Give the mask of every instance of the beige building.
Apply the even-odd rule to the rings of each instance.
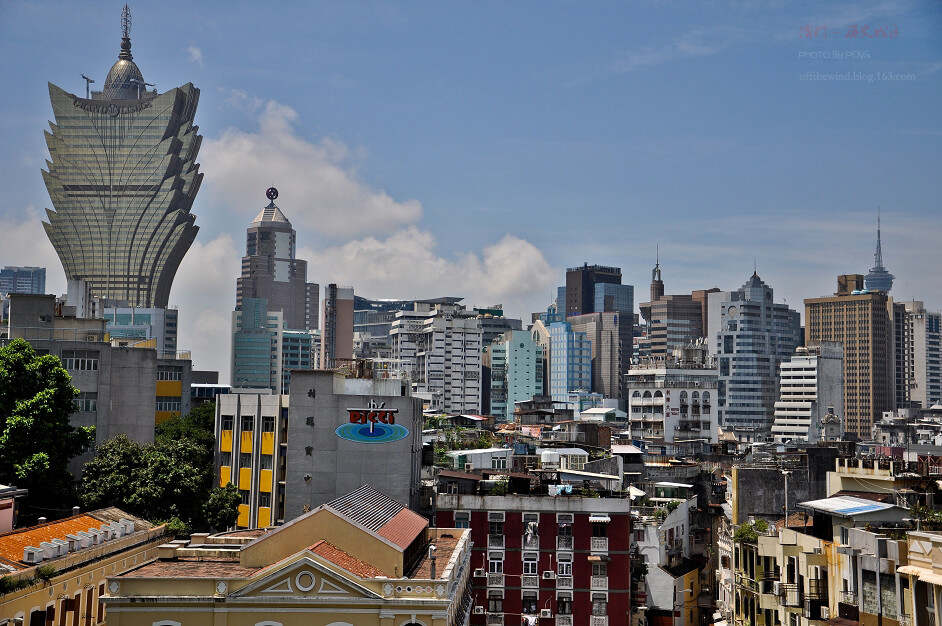
[[[166,540],[164,525],[156,526],[114,508],[107,508],[0,534],[0,576],[5,582],[0,588],[0,624],[20,624],[24,626],[90,626],[106,623],[102,598],[106,590],[106,577],[117,575],[156,558],[159,545]]]
[[[844,396],[845,430],[866,439],[870,438],[873,423],[881,418],[883,411],[892,410],[895,404],[894,335],[894,313],[893,300],[884,292],[863,290],[863,275],[844,275],[838,277],[838,291],[834,296],[806,299],[805,332],[805,345],[811,345],[827,341],[842,343],[844,350]]]
[[[327,503],[273,530],[245,530],[213,536],[193,535],[189,541],[161,545],[159,557],[123,575],[110,577],[105,601],[109,625],[214,626],[404,626],[464,626],[472,609],[469,582],[470,530],[462,529],[429,528],[425,519],[367,485]]]
[[[942,532],[910,532],[907,537],[908,551],[908,565],[900,567],[897,571],[908,579],[908,588],[912,590],[908,598],[910,602],[905,609],[905,613],[911,617],[906,626],[928,626],[942,623]]]

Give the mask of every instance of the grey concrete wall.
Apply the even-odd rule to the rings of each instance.
[[[355,489],[363,484],[369,484],[398,501],[413,508],[417,507],[421,467],[423,417],[421,400],[417,398],[366,393],[355,395],[336,393],[344,387],[344,377],[325,371],[298,371],[293,373],[289,405],[285,506],[285,521],[304,513],[305,507],[313,508]],[[406,427],[410,433],[404,439],[386,443],[361,443],[340,438],[335,432],[338,427],[349,422],[348,408],[366,408],[371,400],[385,403],[385,407],[398,409],[395,422]]]
[[[738,467],[737,491],[739,523],[744,523],[750,515],[766,519],[781,519],[784,511],[785,497],[784,477],[778,468],[770,467]],[[811,499],[809,495],[808,477],[805,471],[796,469],[788,476],[788,505],[790,514],[797,511],[797,503]]]

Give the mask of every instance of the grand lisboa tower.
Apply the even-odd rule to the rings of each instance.
[[[174,275],[199,230],[190,210],[203,178],[196,159],[202,138],[193,122],[200,92],[190,83],[159,94],[146,81],[131,55],[130,13],[126,5],[122,14],[121,50],[99,91],[89,91],[89,77],[84,98],[48,84],[55,121],[45,135],[50,157],[43,175],[54,210],[47,210],[48,222],[43,224],[70,281],[84,280],[91,295],[124,302],[125,306],[166,308]]]

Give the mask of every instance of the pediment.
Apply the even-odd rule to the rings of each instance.
[[[234,593],[232,597],[262,597],[269,598],[282,597],[331,600],[362,598],[379,598],[380,596],[360,584],[353,578],[348,578],[339,573],[328,568],[308,554],[295,560],[271,567],[258,579]]]

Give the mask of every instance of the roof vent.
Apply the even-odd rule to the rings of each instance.
[[[37,563],[41,562],[44,558],[44,549],[28,546],[24,548],[24,555],[23,560],[28,563]]]
[[[55,544],[48,542],[41,542],[40,547],[43,551],[43,559],[53,559],[57,557],[59,549]]]

